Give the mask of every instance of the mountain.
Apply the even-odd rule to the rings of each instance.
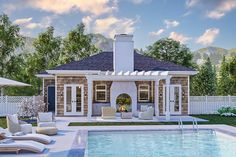
[[[24,39],[24,43],[25,43],[23,47],[21,48],[17,48],[15,52],[16,54],[29,53],[33,53],[34,51],[33,43],[35,39],[36,38],[29,37],[25,37]]]
[[[100,34],[90,34],[92,37],[92,43],[96,46],[103,51],[112,51],[113,49],[113,40],[111,38],[107,38]]]
[[[194,52],[194,56],[193,58],[194,62],[198,64],[199,65],[203,64],[204,62],[207,58],[208,57],[210,58],[213,65],[215,65],[217,70],[219,69],[221,61],[222,61],[223,56],[226,56],[226,58],[229,58],[233,56],[236,56],[236,48],[235,48],[228,50],[223,48],[217,47],[212,47],[212,46],[210,47],[202,48]]]

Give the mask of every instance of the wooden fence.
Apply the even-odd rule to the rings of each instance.
[[[213,114],[217,113],[217,110],[222,107],[236,107],[236,96],[190,96],[190,103],[189,110],[190,114]]]

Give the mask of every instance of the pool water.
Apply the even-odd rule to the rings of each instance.
[[[216,133],[210,130],[205,131],[180,133],[175,131],[123,131],[119,132],[115,131],[107,132],[88,132],[88,141],[87,146],[85,152],[85,157],[236,157],[236,142],[235,138],[220,133]]]

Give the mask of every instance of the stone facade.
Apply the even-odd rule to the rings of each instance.
[[[46,104],[46,109],[47,111],[48,103],[48,86],[55,86],[55,79],[53,78],[44,78],[44,89],[43,87],[44,91],[44,101]]]
[[[112,82],[113,81],[94,81],[93,84],[93,103],[101,103],[99,102],[97,102],[95,99],[95,89],[96,85],[103,84],[105,84],[107,87],[107,100],[105,102],[100,102],[102,103],[109,103],[110,101],[110,90]]]
[[[188,77],[172,77],[170,83],[171,84],[179,84],[181,85],[182,93],[181,92],[182,100],[182,109],[181,114],[183,115],[187,115],[188,113]],[[165,80],[160,80],[159,85],[159,107],[160,115],[161,115],[165,114],[163,112],[163,85],[165,84]]]
[[[139,104],[145,103],[143,104],[148,103],[153,103],[155,99],[155,82],[153,81],[135,81],[136,87],[137,85],[137,90],[139,90],[139,85],[143,84],[148,85],[149,85],[149,89],[150,87],[149,92],[150,90],[149,95],[149,100],[151,101],[147,102],[140,102],[138,101]],[[138,99],[138,94],[137,96],[137,101]]]
[[[60,116],[64,116],[64,85],[67,84],[83,84],[84,86],[84,116],[88,115],[87,114],[88,106],[88,99],[87,94],[88,90],[87,83],[87,79],[83,76],[57,76],[57,102],[57,115]],[[187,115],[188,113],[188,77],[172,77],[171,80],[171,84],[180,84],[182,89],[182,94],[181,92],[182,100],[182,112],[181,110],[182,115]],[[112,82],[113,81],[94,81],[93,83],[93,106],[95,105],[94,104],[98,104],[100,103],[95,101],[95,86],[98,84],[106,84],[107,86],[107,101],[105,102],[100,102],[107,105],[108,104],[109,106],[110,100],[110,89]],[[155,97],[155,83],[152,81],[135,81],[135,83],[137,87],[137,90],[140,84],[149,84],[150,86],[150,102],[146,102],[143,104],[147,103],[154,103]],[[163,84],[165,84],[165,80],[160,80],[159,83],[159,103],[158,101],[160,115],[163,115]],[[47,86],[51,85],[55,85],[55,83],[54,79],[45,79],[44,84],[44,90],[45,102],[47,102]],[[138,104],[142,104],[141,102],[138,102]],[[96,106],[100,106],[102,105],[98,105]]]
[[[57,76],[57,115],[59,116],[63,116],[64,114],[64,85],[67,84],[80,84],[84,85],[84,115],[87,115],[88,105],[88,101],[87,92],[88,94],[87,80],[85,76]]]

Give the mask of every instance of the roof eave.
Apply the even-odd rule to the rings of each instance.
[[[49,74],[62,75],[81,75],[94,74],[98,74],[102,71],[98,70],[46,70]]]

